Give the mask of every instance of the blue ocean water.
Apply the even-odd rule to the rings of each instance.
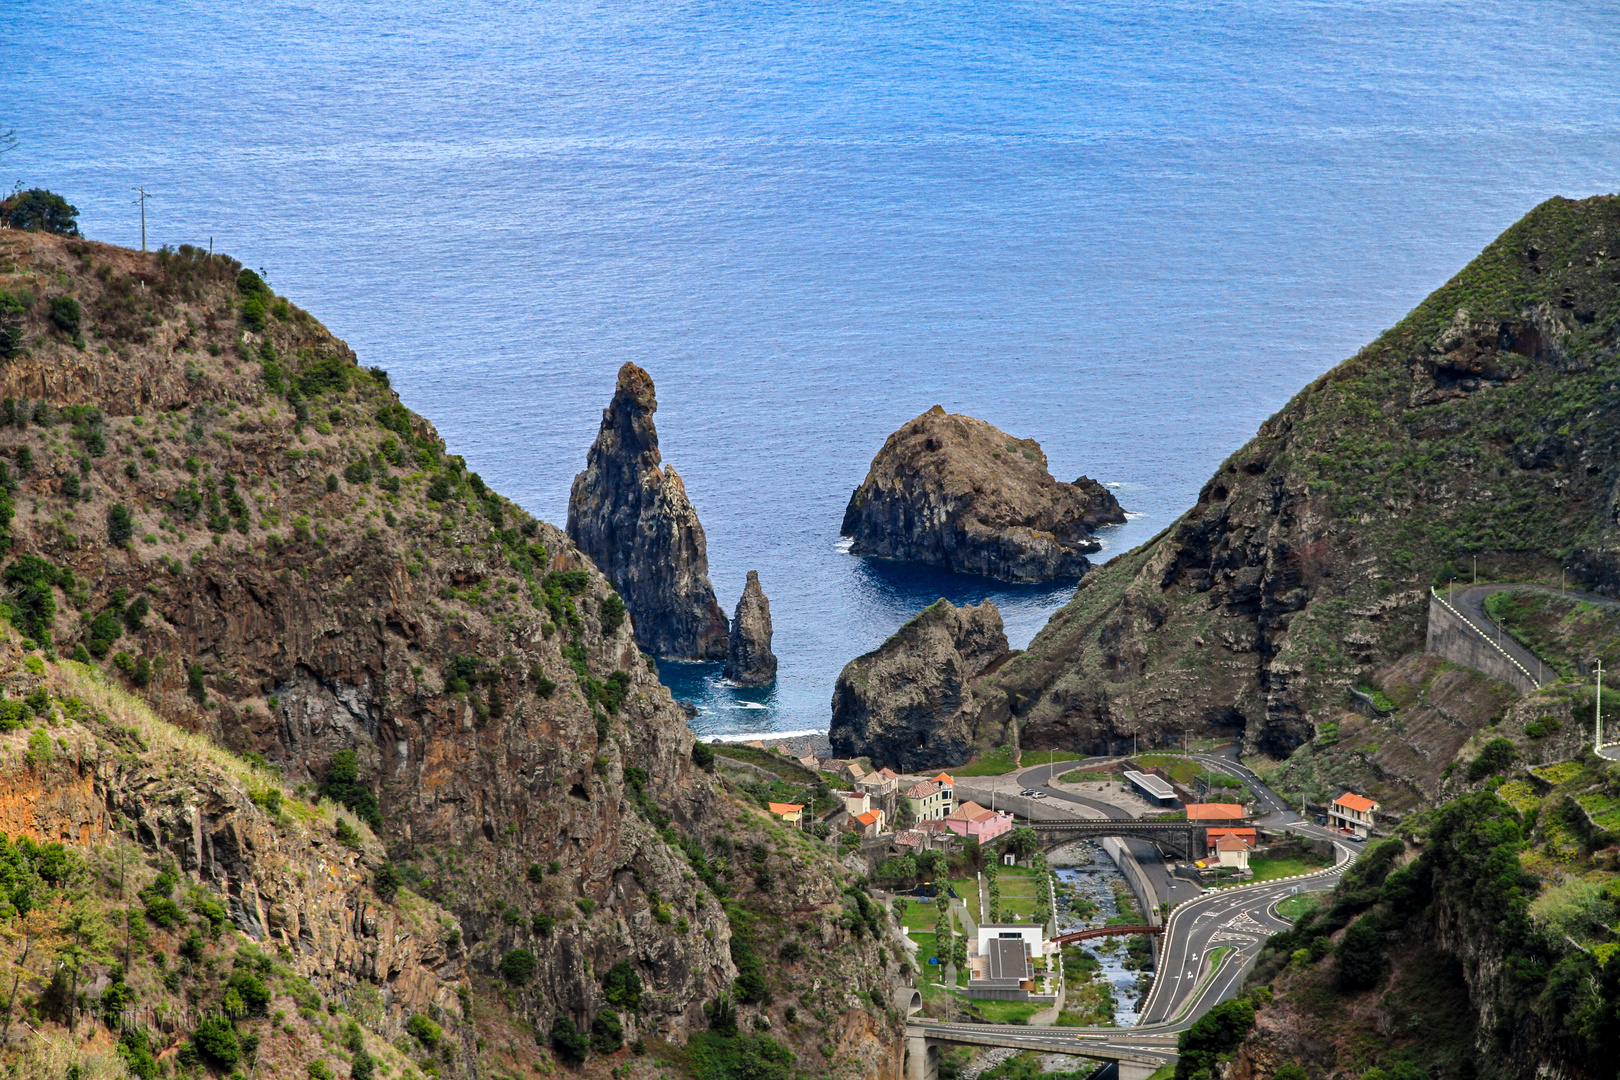
[[[703,732],[822,729],[836,672],[935,597],[996,599],[1021,646],[1068,595],[1068,587],[1022,588],[851,558],[837,543],[843,504],[889,431],[936,403],[1040,440],[1059,478],[1101,478],[1137,516],[1104,538],[1115,553],[1148,538],[1187,506],[1212,469],[1298,388],[1389,325],[1540,199],[1615,191],[1620,149],[1620,22],[1607,2],[947,2],[723,3],[268,0],[255,4],[8,0],[0,48],[0,127],[16,129],[21,147],[0,159],[0,179],[67,193],[94,238],[139,243],[133,185],[147,188],[149,243],[212,243],[257,268],[393,380],[483,476],[537,514],[559,523],[620,363],[634,359],[658,381],[660,436],[707,528],[713,580],[728,613],[754,567],[772,601],[781,674],[774,692],[731,692],[709,670],[665,665],[666,677],[705,709],[693,725]]]

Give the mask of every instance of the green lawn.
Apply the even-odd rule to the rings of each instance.
[[[1312,856],[1276,859],[1250,858],[1249,865],[1255,875],[1248,882],[1272,880],[1299,875],[1326,868],[1332,864],[1325,856]]]
[[[1290,921],[1296,921],[1308,911],[1317,906],[1318,900],[1313,894],[1300,894],[1286,899],[1278,903],[1277,910],[1280,916]]]
[[[973,878],[965,879],[952,879],[951,884],[966,906],[969,914],[977,925],[981,920],[977,880]]]
[[[978,756],[965,766],[944,770],[954,777],[982,777],[1006,775],[1014,770],[1011,746],[1003,746]],[[1049,753],[1038,751],[1027,751],[1022,756],[1021,769],[1048,765],[1050,761],[1056,766],[1081,759],[1071,754],[1058,753],[1054,758]]]
[[[902,924],[908,932],[915,930],[932,933],[936,927],[939,913],[933,902],[927,899],[907,897],[907,904],[902,920]]]
[[[1010,916],[1019,915],[1027,918],[1033,914],[1036,906],[1046,897],[1045,877],[1032,870],[1020,867],[1001,867],[998,876],[1001,892],[999,907],[1000,918],[1004,921],[1010,921]]]
[[[1086,783],[1118,781],[1120,776],[1118,768],[1113,766],[1092,769],[1072,770],[1061,774],[1057,778],[1060,782],[1069,783]]]
[[[923,973],[922,977],[932,982],[942,982],[943,965],[929,965],[928,959],[935,955],[936,937],[934,933],[913,932],[908,935],[919,945],[915,961]]]
[[[1135,757],[1132,760],[1144,768],[1159,768],[1178,783],[1189,785],[1204,771],[1202,766],[1194,760],[1177,755],[1163,754],[1152,754]]]
[[[973,1001],[969,1003],[987,1022],[999,1024],[1026,1024],[1032,1015],[1050,1006],[1046,1003],[1010,1001]]]

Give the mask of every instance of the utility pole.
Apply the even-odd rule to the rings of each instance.
[[[150,197],[149,193],[145,192],[144,187],[138,186],[132,189],[139,193],[138,201],[140,206],[141,218],[141,249],[143,253],[147,250],[146,243],[146,228],[145,211],[144,206],[146,199]]]
[[[1595,742],[1594,751],[1601,750],[1602,745],[1601,730],[1601,708],[1602,676],[1601,655],[1596,660],[1595,735]]]
[[[1477,555],[1472,557],[1472,584],[1477,584]]]

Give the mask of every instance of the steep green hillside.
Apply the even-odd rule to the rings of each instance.
[[[1620,766],[1591,759],[1545,767],[1492,782],[1501,789],[1459,798],[1406,823],[1403,839],[1387,840],[1374,847],[1337,889],[1290,931],[1272,938],[1251,976],[1248,996],[1258,1007],[1253,1031],[1240,1043],[1222,1047],[1244,1075],[1266,1080],[1291,1063],[1309,1077],[1383,1075],[1398,1080],[1435,1076],[1613,1078],[1620,1070],[1613,1048],[1620,1044],[1620,848],[1614,847],[1620,814],[1600,825],[1611,807],[1620,807]]]
[[[604,1074],[721,1076],[740,1060],[759,1062],[762,1077],[871,1077],[898,1067],[898,1019],[889,1002],[902,963],[873,940],[878,914],[824,847],[782,829],[697,763],[685,717],[635,646],[622,601],[563,533],[496,494],[340,340],[234,260],[190,249],[144,254],[72,238],[0,230],[0,601],[33,663],[85,664],[182,729],[278,771],[292,799],[334,801],[377,832],[401,895],[447,913],[424,933],[456,964],[458,986],[432,1017],[458,1049],[431,1055],[440,1074],[514,1077],[561,1062]],[[431,973],[412,960],[345,967],[333,990],[370,1039],[421,1041],[409,1028]],[[264,949],[303,956],[310,922],[276,915],[275,892],[258,876],[232,883],[231,922]],[[173,1054],[194,1037],[210,998],[199,997],[186,1015],[146,1029],[158,1051]],[[345,916],[360,939],[381,933],[357,885]],[[157,837],[136,836],[152,873],[171,857]],[[211,802],[214,792],[180,784],[172,795],[182,806]],[[85,975],[99,981],[110,971],[99,952]]]
[[[1580,200],[1552,199],[1535,209],[1391,330],[1303,390],[1205,484],[1197,504],[1160,536],[1092,573],[1027,650],[998,672],[991,721],[1018,718],[1025,748],[1124,748],[1139,733],[1144,743],[1177,741],[1184,733],[1240,734],[1248,748],[1280,758],[1338,724],[1350,707],[1349,689],[1423,646],[1429,586],[1474,573],[1555,581],[1566,566],[1574,583],[1613,595],[1620,587],[1616,484],[1620,474],[1620,197]]]

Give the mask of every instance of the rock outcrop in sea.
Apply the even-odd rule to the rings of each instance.
[[[880,647],[849,662],[835,685],[829,739],[836,758],[870,757],[873,766],[912,771],[954,766],[968,760],[977,734],[976,721],[982,710],[972,680],[993,671],[1012,655],[998,608],[990,601],[958,607],[941,598],[905,625]]]
[[[705,533],[673,466],[662,466],[653,414],[658,408],[652,378],[638,366],[627,362],[619,371],[615,395],[604,413],[597,439],[589,451],[586,468],[573,480],[567,520],[568,537],[607,575],[629,610],[637,643],[648,652],[667,659],[724,660],[728,652],[727,620],[717,603],[708,572]]]
[[[865,481],[852,493],[840,531],[854,539],[853,553],[925,563],[954,571],[1020,581],[1041,581],[1082,576],[1091,566],[1086,556],[1102,546],[1091,534],[1098,526],[1126,521],[1118,501],[1099,483],[1083,476],[1070,485],[1052,478],[1044,452],[1034,439],[1016,439],[982,420],[947,412],[937,405],[892,433],[873,461]]]
[[[730,628],[728,654],[723,674],[726,679],[742,685],[761,686],[774,682],[777,670],[777,659],[771,649],[772,626],[769,602],[762,589],[757,571],[749,570],[744,591],[738,602]]]

